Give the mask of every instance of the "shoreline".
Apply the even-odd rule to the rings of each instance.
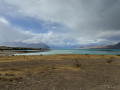
[[[3,50],[5,51],[0,51],[0,55],[11,55],[20,54],[31,53],[44,52],[49,50],[32,50],[34,51],[26,50],[19,50],[21,51],[17,50]]]
[[[49,50],[51,49],[47,50],[45,49],[43,50],[6,50],[0,51],[0,55],[52,55],[67,54],[72,54],[70,55],[75,54],[85,55],[83,54],[90,55],[120,55],[120,51],[118,49],[117,51],[115,50],[114,49],[109,51],[110,50],[103,50],[105,49],[101,50],[97,50],[99,51],[95,50],[90,50],[88,49],[87,51],[87,49],[83,51],[81,50],[79,51],[76,50],[74,51],[75,50],[71,51],[67,50],[67,51],[62,50],[64,51],[59,50],[61,51],[57,50]]]

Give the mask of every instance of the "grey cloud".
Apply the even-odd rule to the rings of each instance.
[[[16,27],[16,28],[12,26],[9,24],[5,23],[0,20],[0,42],[13,41],[19,41],[30,38],[32,36],[23,31],[19,28]]]
[[[116,39],[116,41],[119,37],[117,35],[113,35],[111,33],[114,32],[112,31],[119,32],[120,30],[120,24],[119,26],[120,20],[120,0],[4,0],[4,2],[5,3],[1,2],[2,7],[1,5],[0,13],[2,14],[3,11],[5,11],[4,14],[15,15],[17,16],[21,15],[25,16],[34,17],[38,19],[42,19],[46,21],[49,20],[51,20],[55,22],[58,22],[65,25],[67,27],[71,29],[67,31],[70,32],[71,32],[75,38],[82,38],[85,40],[90,39],[94,40],[102,38],[113,41]],[[105,33],[105,35],[100,37],[98,36],[104,32],[105,31],[109,31],[109,33]],[[110,34],[111,34],[111,35],[110,38],[106,37]],[[114,40],[112,39],[113,37],[114,39]],[[11,13],[12,10],[12,14]],[[6,12],[7,11],[9,12]]]
[[[120,42],[120,32],[116,32],[118,33],[108,33],[105,35],[101,37],[101,38],[115,42]]]
[[[8,2],[6,3],[11,5],[12,8],[12,5],[16,8],[14,9],[18,8],[19,14],[21,11],[21,13],[33,16],[38,16],[38,18],[49,19],[54,19],[54,21],[59,22],[59,21],[66,24],[67,25],[74,28],[78,29],[82,29],[86,30],[91,29],[102,29],[104,30],[109,29],[107,30],[112,29],[116,30],[120,29],[120,24],[119,26],[120,20],[119,18],[120,14],[120,9],[119,4],[120,6],[120,1],[118,0],[73,0],[63,0],[65,1],[57,0],[50,0],[52,1],[46,0],[39,0],[35,1],[31,0],[27,1],[28,0],[21,0],[19,3],[19,0],[13,1],[15,0],[8,1],[10,0],[4,0]]]

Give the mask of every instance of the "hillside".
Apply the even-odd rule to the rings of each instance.
[[[109,45],[102,48],[109,49],[120,49],[120,43],[118,43],[114,45]]]
[[[101,48],[105,47],[105,45],[83,45],[76,48],[77,49],[92,49]]]
[[[5,49],[7,47],[13,47],[16,48],[14,47],[27,48],[47,48],[45,49],[51,48],[49,46],[43,43],[34,43],[30,44],[19,42],[3,42],[0,46],[2,46],[3,49],[5,45]]]
[[[95,47],[91,47],[90,49],[120,49],[120,43],[119,43],[112,45],[108,45]]]
[[[85,45],[77,47],[76,49],[120,49],[120,43],[116,43],[118,44],[110,45]]]

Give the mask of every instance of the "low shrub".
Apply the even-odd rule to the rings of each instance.
[[[15,76],[15,74],[9,73],[7,73],[3,75],[7,76]]]
[[[74,63],[74,66],[77,68],[81,67],[81,65],[77,59],[76,59]]]
[[[111,57],[105,61],[108,63],[112,63],[115,58],[114,57]]]

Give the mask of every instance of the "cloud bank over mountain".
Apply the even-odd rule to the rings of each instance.
[[[85,44],[94,43],[109,43],[107,42],[115,43],[120,41],[120,24],[119,26],[120,20],[120,9],[119,4],[120,6],[120,0],[0,0],[0,41],[19,41],[31,43],[36,43],[41,42],[46,43],[50,45],[56,45],[60,46],[73,45]]]

